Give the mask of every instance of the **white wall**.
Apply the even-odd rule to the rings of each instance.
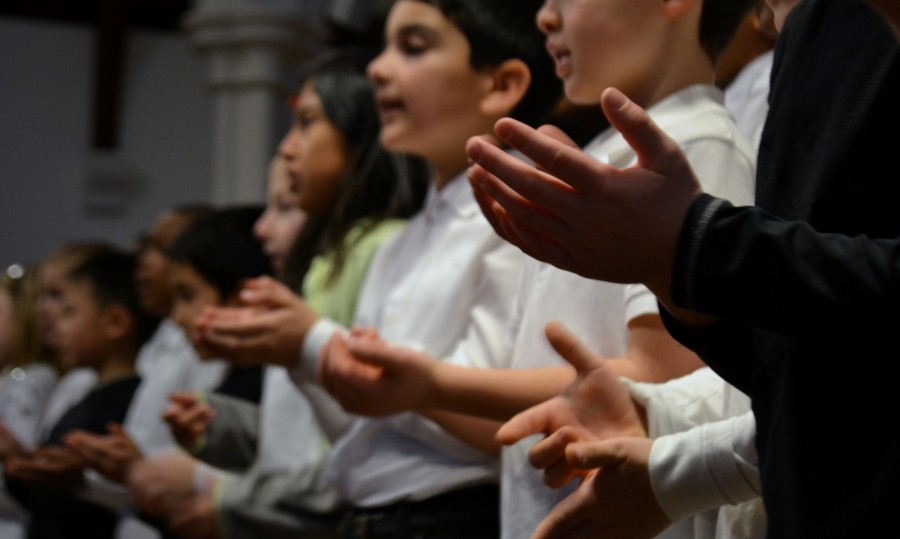
[[[70,239],[105,239],[121,245],[129,245],[137,234],[148,227],[158,213],[175,204],[210,200],[211,190],[211,103],[205,89],[205,66],[184,35],[133,30],[127,45],[120,119],[119,148],[111,158],[99,157],[91,147],[92,68],[93,60],[91,28],[87,26],[48,23],[24,18],[0,18],[0,266],[16,261],[37,262],[59,244]],[[105,185],[98,181],[109,167],[114,171],[113,181]],[[264,190],[261,170],[260,201]]]

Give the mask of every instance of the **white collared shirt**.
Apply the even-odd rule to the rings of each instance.
[[[382,338],[394,344],[425,350],[431,355],[466,366],[490,368],[505,366],[509,353],[505,333],[512,302],[525,255],[497,236],[481,213],[464,175],[460,175],[439,191],[431,187],[424,209],[394,238],[381,247],[373,260],[357,308],[357,323],[377,329]],[[344,500],[359,506],[376,506],[404,500],[421,500],[448,491],[498,478],[497,458],[477,451],[418,414],[406,413],[387,418],[354,420],[347,433],[338,440],[329,459],[329,472]],[[314,374],[319,351],[337,326],[321,321],[304,340],[302,367],[307,377]]]
[[[657,300],[643,285],[622,285],[586,279],[530,258],[523,272],[518,301],[510,327],[510,339],[515,342],[513,367],[523,369],[560,365],[562,361],[549,345],[544,333],[545,324],[552,320],[561,321],[601,357],[621,357],[626,351],[629,321],[641,315],[658,313]],[[753,202],[755,166],[754,151],[723,106],[721,91],[710,85],[695,85],[675,93],[650,108],[648,112],[657,124],[680,144],[705,190],[739,204],[749,204]],[[528,452],[540,436],[528,438],[504,450],[502,485],[502,534],[504,538],[530,537],[545,515],[574,489],[574,484],[562,489],[551,489],[543,483],[542,471],[530,467]],[[619,168],[628,167],[635,159],[634,152],[618,132],[610,127],[585,146],[585,151],[598,160]]]

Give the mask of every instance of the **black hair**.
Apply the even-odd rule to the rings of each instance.
[[[700,43],[707,55],[715,62],[724,49],[728,46],[742,20],[757,3],[757,0],[703,0],[699,34]]]
[[[145,311],[140,305],[134,279],[137,258],[135,254],[104,244],[96,244],[72,267],[68,274],[68,279],[72,281],[81,281],[90,283],[94,300],[103,308],[116,304],[125,307],[132,317],[134,326],[133,334],[135,348],[142,346],[156,329],[160,319]]]
[[[273,274],[269,259],[264,252],[262,246],[253,233],[253,227],[264,208],[258,205],[229,207],[213,211],[210,215],[197,221],[184,232],[173,245],[170,251],[170,256],[173,261],[189,264],[203,279],[213,285],[223,299],[235,295],[245,279]]]
[[[429,185],[430,169],[422,158],[386,152],[379,143],[380,125],[375,104],[374,89],[366,74],[366,66],[376,53],[374,48],[348,47],[331,51],[320,57],[305,73],[305,81],[310,81],[322,104],[325,118],[343,135],[348,151],[348,162],[341,175],[335,201],[325,214],[309,217],[286,261],[285,280],[295,288],[315,256],[328,252],[335,253],[330,283],[341,273],[346,256],[345,236],[351,227],[361,223],[371,228],[385,219],[410,217],[421,208]]]
[[[519,59],[528,66],[531,77],[531,83],[526,93],[510,115],[523,122],[533,126],[543,123],[562,95],[562,83],[555,74],[553,62],[544,45],[544,36],[537,27],[536,16],[544,0],[416,0],[434,6],[465,35],[471,51],[470,64],[474,69],[494,68],[511,59]]]

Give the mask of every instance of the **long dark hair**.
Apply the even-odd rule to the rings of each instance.
[[[373,87],[365,72],[365,67],[375,52],[358,48],[348,48],[331,52],[317,60],[306,73],[300,85],[311,80],[314,90],[321,100],[325,116],[344,136],[348,150],[348,162],[341,176],[336,198],[331,207],[322,215],[310,216],[286,260],[284,280],[296,290],[314,257],[329,251],[334,253],[334,262],[329,282],[333,282],[342,270],[348,250],[344,240],[350,228],[360,223],[372,228],[385,219],[410,217],[422,207],[431,171],[423,159],[386,152],[379,143],[379,125]]]

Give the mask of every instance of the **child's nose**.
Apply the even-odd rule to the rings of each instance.
[[[371,60],[367,67],[367,74],[368,76],[375,86],[383,85],[387,79],[386,64],[385,53],[383,52]]]
[[[552,6],[550,1],[548,0],[543,5],[536,15],[536,22],[538,27],[542,33],[547,34],[560,30],[561,18],[558,11]]]

